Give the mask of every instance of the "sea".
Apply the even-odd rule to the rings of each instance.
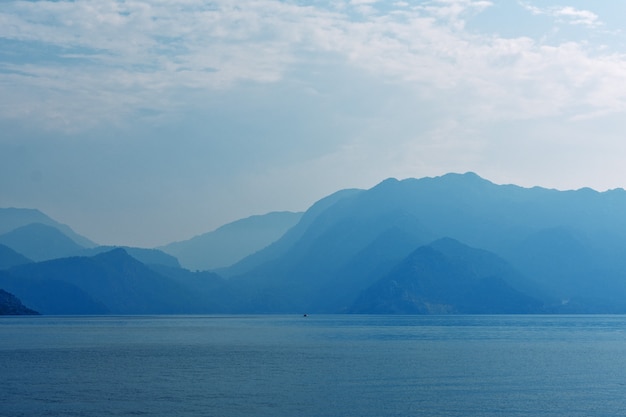
[[[77,316],[0,317],[0,417],[82,416],[253,417],[483,416],[586,416],[626,416],[626,316],[375,316],[353,315],[264,315],[256,316]]]

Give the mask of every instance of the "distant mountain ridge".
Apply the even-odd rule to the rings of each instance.
[[[288,212],[271,212],[264,215],[257,215],[226,224],[211,232],[200,235],[185,241],[175,242],[159,248],[165,252],[175,256],[184,267],[193,270],[212,270],[229,266],[249,255],[267,246],[278,239],[301,219],[302,213]]]
[[[587,189],[564,191],[493,184],[473,173],[449,174],[440,177],[402,180],[389,179],[368,190],[353,193],[339,199],[316,215],[298,238],[284,245],[287,235],[272,245],[285,247],[277,257],[269,247],[254,255],[257,260],[251,269],[235,265],[224,273],[248,295],[240,309],[252,309],[258,312],[315,310],[324,305],[324,311],[336,312],[348,310],[351,304],[348,295],[354,296],[367,288],[373,276],[367,280],[359,279],[367,276],[365,271],[347,281],[345,277],[363,263],[363,253],[394,230],[399,230],[414,249],[442,238],[451,238],[471,247],[491,252],[505,259],[523,276],[537,282],[545,296],[543,301],[556,311],[568,305],[579,311],[626,311],[626,262],[619,249],[626,246],[626,191],[619,189],[601,193]],[[552,273],[558,266],[552,266],[550,271],[538,268],[533,250],[536,245],[524,246],[525,242],[535,234],[556,228],[568,231],[569,235],[583,236],[587,243],[585,255],[590,259],[575,281]],[[378,268],[380,275],[391,269],[389,254],[381,258],[376,254],[385,252],[384,247],[367,255],[370,270]],[[329,305],[327,294],[332,295],[338,287],[346,296]],[[397,253],[407,255],[411,250],[406,246]],[[555,256],[558,247],[551,246]]]
[[[37,209],[15,208],[11,207],[9,208],[0,208],[0,235],[7,233],[20,227],[35,223],[42,224],[56,228],[80,246],[89,248],[97,245],[94,242],[76,233],[68,226],[60,223],[54,220]]]
[[[0,236],[0,243],[9,247],[31,259],[37,261],[41,261],[70,256],[84,249],[84,247],[78,244],[54,226],[50,226],[42,223],[31,223],[17,228]]]
[[[155,271],[129,255],[124,249],[117,248],[89,257],[73,257],[57,259],[13,267],[0,274],[0,287],[16,295],[26,304],[43,314],[187,314],[212,312],[209,293],[194,290],[199,288],[197,283],[186,285],[182,282]],[[205,280],[219,280],[219,277],[205,276]]]
[[[32,261],[42,261],[74,255],[79,251],[97,246],[94,242],[76,233],[69,227],[54,220],[36,209],[13,208],[0,208],[0,243]]]
[[[518,290],[514,286],[519,280],[514,269],[499,257],[486,251],[474,249],[449,238],[444,238],[417,249],[395,267],[392,271],[361,294],[349,311],[354,313],[399,314],[523,314],[541,312],[542,302]]]
[[[355,188],[354,189],[341,190],[321,199],[312,205],[306,212],[301,214],[300,220],[292,228],[288,230],[278,239],[260,250],[245,257],[238,262],[219,271],[227,276],[238,275],[255,268],[273,259],[278,258],[283,255],[307,232],[313,221],[327,209],[345,198],[363,191]]]
[[[154,250],[135,248],[97,248],[81,251],[82,255],[34,263],[15,264],[0,272],[0,287],[16,295],[27,305],[45,314],[304,313],[436,314],[626,313],[626,191],[619,189],[602,192],[585,189],[566,191],[495,184],[472,173],[402,180],[388,179],[367,190],[341,190],[316,202],[304,213],[270,215],[244,219],[209,233],[213,251],[201,238],[185,242],[199,249],[199,256],[213,257],[210,265],[226,264],[239,257],[240,261],[212,272],[193,272],[180,266],[173,256]],[[273,234],[253,247],[248,244],[264,220]],[[231,249],[219,253],[220,245]],[[272,215],[281,220],[272,225]],[[234,258],[231,248],[240,249]]]
[[[147,265],[162,265],[176,268],[180,268],[181,266],[177,258],[162,251],[157,249],[140,248],[136,247],[120,246],[98,246],[82,250],[72,255],[77,256],[94,256],[102,253],[109,252],[115,249],[122,249],[127,252],[130,256]]]
[[[0,270],[9,268],[15,266],[29,263],[34,262],[6,245],[0,244]]]

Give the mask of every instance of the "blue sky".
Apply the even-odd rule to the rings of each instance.
[[[409,1],[137,0],[7,1],[0,8],[0,206],[37,208],[99,243],[153,246],[186,239],[242,217],[277,210],[303,211],[322,196],[343,188],[368,188],[388,177],[407,178],[473,171],[494,182],[565,189],[591,187],[600,190],[626,187],[626,24],[626,2],[609,1],[455,0]]]

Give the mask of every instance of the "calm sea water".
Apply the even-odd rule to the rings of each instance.
[[[0,416],[216,416],[294,416],[362,416],[626,416],[626,316],[318,316],[300,317],[276,316],[228,317],[206,316],[158,316],[152,317],[13,317],[0,319]]]

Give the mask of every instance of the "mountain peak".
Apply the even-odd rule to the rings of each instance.
[[[394,177],[390,177],[380,182],[379,185],[391,184],[395,184],[400,182],[401,181]]]
[[[464,173],[448,173],[438,177],[435,177],[435,179],[439,179],[445,181],[453,181],[456,183],[461,183],[465,184],[470,183],[481,183],[492,184],[490,181],[483,178],[474,172],[469,171]]]
[[[76,233],[69,227],[56,221],[37,209],[25,208],[17,208],[12,207],[8,208],[0,208],[0,235],[7,233],[24,226],[35,223],[53,227],[60,231],[72,240],[77,244],[83,247],[94,247],[95,245],[92,241]]]
[[[17,228],[0,236],[0,242],[21,254],[36,261],[42,261],[72,255],[84,248],[54,226],[41,223],[35,222]]]
[[[255,215],[226,224],[210,232],[199,235],[185,241],[175,242],[160,248],[165,252],[177,258],[180,263],[190,270],[208,270],[226,267],[235,263],[247,256],[261,250],[277,240],[300,221],[304,213],[283,211],[281,212],[272,212],[262,215]]]
[[[382,189],[387,190],[417,184],[441,185],[442,184],[466,187],[476,185],[493,185],[493,183],[485,179],[473,172],[467,172],[463,173],[449,173],[434,177],[412,178],[408,178],[401,180],[391,177],[382,181],[371,189]]]
[[[136,261],[124,248],[120,247],[116,247],[108,251],[103,252],[93,256],[93,259],[105,261],[111,261],[116,262],[125,261],[133,260],[131,261]]]

